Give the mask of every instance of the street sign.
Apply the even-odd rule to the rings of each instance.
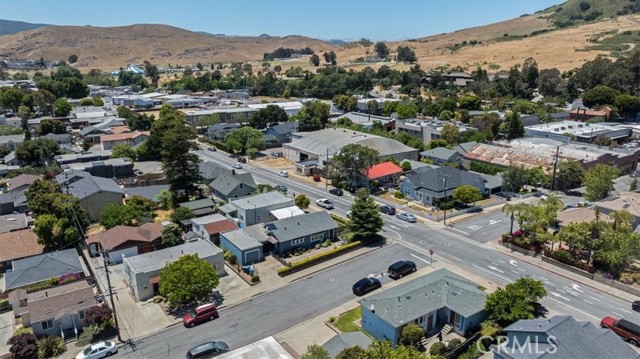
[[[429,250],[430,255],[433,255],[434,253],[434,251],[433,250]]]

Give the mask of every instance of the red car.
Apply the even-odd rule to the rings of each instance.
[[[624,319],[618,319],[608,316],[601,319],[601,327],[610,329],[629,343],[637,346],[640,341],[640,326]]]
[[[202,305],[194,309],[190,310],[183,316],[182,320],[185,327],[192,327],[203,322],[212,320],[219,317],[216,305],[211,303],[209,304]]]
[[[238,157],[238,162],[243,163],[247,163],[247,159],[244,157]]]

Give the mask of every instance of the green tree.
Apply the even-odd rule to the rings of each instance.
[[[260,109],[258,112],[254,113],[250,120],[250,124],[252,128],[259,129],[263,129],[269,126],[273,126],[279,123],[283,122],[287,122],[289,118],[286,112],[280,106],[274,105],[267,105],[264,109]]]
[[[613,105],[615,102],[617,96],[620,95],[619,91],[610,87],[603,85],[598,85],[591,89],[584,92],[582,96],[583,104],[587,107],[591,108],[592,107],[607,105]]]
[[[193,218],[194,216],[192,210],[186,207],[181,206],[177,206],[170,216],[170,221],[176,223],[180,223],[180,221]]]
[[[64,217],[60,218],[52,214],[42,214],[37,217],[34,226],[33,231],[38,237],[38,243],[44,245],[46,248],[53,249],[63,248],[79,239],[79,233],[76,227],[72,224],[71,219]]]
[[[111,158],[126,158],[132,160],[130,161],[135,161],[137,157],[137,154],[135,149],[128,144],[120,144],[113,146],[113,147],[111,151]]]
[[[65,117],[69,115],[72,109],[71,105],[67,100],[63,98],[58,98],[54,103],[55,116],[58,117]]]
[[[348,144],[341,149],[339,153],[335,154],[331,162],[331,173],[340,181],[344,180],[349,186],[353,187],[357,186],[359,176],[366,175],[368,169],[374,165],[379,157],[379,154],[377,150],[357,144]]]
[[[523,188],[527,181],[525,168],[521,165],[519,166],[515,166],[511,165],[502,173],[503,184],[503,188],[508,191],[514,192],[518,192],[522,188]]]
[[[352,212],[349,225],[349,229],[354,235],[354,240],[369,239],[376,235],[382,228],[384,223],[381,217],[379,208],[374,199],[369,194],[366,188],[361,188],[356,191],[355,199],[351,208]]]
[[[406,62],[412,63],[417,61],[417,58],[414,51],[408,46],[398,46],[397,51],[397,53],[396,57],[397,61]]]
[[[312,54],[309,61],[312,65],[316,67],[320,65],[320,57],[316,54]]]
[[[374,50],[377,56],[378,57],[383,59],[390,55],[390,51],[388,47],[387,47],[386,43],[382,42],[376,42],[374,48]]]
[[[151,126],[151,131],[149,139],[145,142],[148,155],[151,158],[159,158],[162,154],[163,146],[165,143],[165,135],[170,129],[175,128],[184,131],[185,129],[185,115],[168,105],[164,105],[161,109],[159,119],[153,122]],[[119,112],[125,114],[126,110],[119,110]]]
[[[635,120],[635,116],[640,112],[640,97],[628,95],[623,94],[616,97],[614,104],[617,109],[622,117],[628,120]]]
[[[68,57],[68,62],[72,64],[77,62],[78,60],[78,56],[75,54],[73,54]]]
[[[402,171],[405,172],[410,171],[412,168],[411,162],[405,161],[401,164]]]
[[[304,209],[308,208],[310,204],[310,200],[309,197],[304,194],[298,194],[295,198],[295,205],[300,208],[303,209]]]
[[[220,123],[220,119],[219,115],[215,114],[212,114],[212,115],[201,117],[197,120],[196,125],[198,127],[206,127],[214,125]]]
[[[168,189],[163,189],[156,195],[156,199],[159,203],[160,208],[164,210],[167,210],[173,207],[173,196],[170,190]]]
[[[333,102],[336,104],[337,108],[343,111],[347,112],[356,111],[357,109],[357,98],[353,96],[347,95],[338,95],[333,98]]]
[[[401,334],[401,339],[405,345],[412,346],[416,347],[424,336],[424,331],[422,327],[414,323],[410,323],[405,325],[402,329]]]
[[[17,359],[32,359],[37,357],[38,349],[38,340],[36,336],[30,332],[26,333],[21,333],[13,336],[6,342],[10,345],[9,352],[11,353],[11,357]]]
[[[415,347],[411,346],[397,345],[393,348],[390,341],[378,341],[376,340],[367,348],[368,359],[427,359],[426,355],[419,352]],[[429,358],[434,359],[441,359],[441,357],[430,354]]]
[[[505,128],[504,131],[507,139],[510,140],[523,137],[525,132],[524,129],[524,125],[520,116],[517,112],[513,111],[506,116]]]
[[[104,209],[100,216],[100,224],[108,229],[121,225],[133,226],[138,224],[138,219],[143,213],[132,206],[114,203],[109,203]]]
[[[49,139],[42,139],[40,138],[35,140],[27,140],[18,146],[16,148],[16,158],[21,161],[38,166],[42,166],[45,162],[52,163],[54,159],[54,157],[60,153],[60,148],[57,142]]]
[[[441,130],[441,138],[447,142],[447,144],[454,145],[458,143],[459,141],[460,134],[459,133],[459,128],[455,124],[449,123],[443,126]]]
[[[205,260],[200,258],[196,253],[192,255],[184,255],[175,261],[166,265],[160,272],[160,295],[167,299],[168,303],[172,306],[176,306],[184,302],[199,301],[209,297],[214,289],[219,285],[219,276],[215,269],[210,263]]]
[[[337,56],[335,52],[334,51],[330,51],[328,52],[324,52],[323,55],[324,58],[327,63],[329,63],[334,66],[337,64]]]
[[[356,346],[352,347],[346,348],[336,355],[336,359],[368,359],[368,357],[367,350],[359,346]]]
[[[638,189],[638,182],[637,178],[634,178],[631,182],[629,188],[629,192],[634,191]]]
[[[315,101],[307,102],[303,107],[298,115],[300,119],[299,128],[300,131],[305,132],[318,130],[324,128],[329,119],[330,109],[328,105],[320,101]]]
[[[279,76],[282,71],[282,66],[280,65],[276,65],[273,67],[273,71]]]
[[[481,108],[481,98],[477,96],[469,95],[461,97],[458,101],[458,105],[460,109],[464,109],[472,111],[475,110],[480,110]]]
[[[450,144],[445,140],[443,139],[432,139],[427,145],[427,149],[432,149],[442,147],[446,147]]]
[[[619,176],[619,170],[615,167],[608,165],[598,164],[585,172],[584,177],[583,184],[586,190],[584,196],[587,201],[598,201],[609,196],[610,191],[613,189],[613,181]]]
[[[13,110],[16,114],[17,113],[22,102],[23,97],[23,93],[19,89],[10,87],[0,88],[0,107]]]
[[[42,119],[36,131],[37,136],[42,136],[46,135],[50,133],[57,134],[62,134],[67,133],[66,128],[64,122],[59,120],[53,119]]]
[[[327,350],[316,344],[312,344],[307,347],[307,351],[301,356],[301,359],[331,359],[331,357],[327,351]]]
[[[104,106],[104,101],[99,97],[94,97],[90,100],[92,100],[92,105],[96,107],[100,107]]]
[[[146,76],[150,78],[153,86],[158,87],[159,74],[157,66],[152,64],[148,61],[144,60],[144,68]]]
[[[477,187],[470,185],[464,185],[459,187],[454,190],[452,195],[453,199],[459,202],[467,204],[476,202],[482,199],[482,196],[479,189]]]
[[[399,103],[396,108],[396,113],[399,119],[415,118],[417,114],[418,110],[415,104],[416,103],[411,102],[407,104]]]
[[[170,224],[162,230],[162,237],[161,235],[162,244],[168,247],[174,246],[179,244],[183,242],[182,238],[183,232],[181,228],[176,224]]]
[[[79,105],[80,106],[93,106],[93,102],[91,98],[84,98],[80,100]]]
[[[521,319],[533,319],[536,307],[536,303],[546,295],[546,291],[542,282],[528,278],[519,278],[514,282],[509,284],[503,288],[499,288],[495,291],[487,296],[485,303],[485,307],[488,317],[487,319],[492,321],[503,327],[507,326]]]
[[[224,142],[227,147],[234,152],[242,154],[246,154],[247,150],[251,148],[254,148],[259,150],[264,148],[265,144],[260,131],[250,127],[243,127],[231,131],[226,134]]]
[[[174,127],[165,132],[162,150],[162,164],[163,170],[169,179],[169,183],[170,189],[175,198],[175,202],[181,202],[189,200],[193,196],[198,196],[201,192],[198,185],[201,180],[199,169],[200,158],[195,154],[189,151],[200,149],[196,142],[197,136],[192,130],[183,126],[182,128],[178,127]]]
[[[73,77],[69,78],[64,78],[63,83],[66,97],[73,99],[80,99],[85,97],[89,94],[89,90],[88,86],[83,83],[81,79]]]
[[[584,176],[584,170],[579,162],[572,160],[560,162],[558,168],[557,177],[558,185],[555,187],[560,187],[564,190],[574,188],[580,186],[583,180]]]

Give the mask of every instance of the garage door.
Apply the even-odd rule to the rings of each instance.
[[[111,262],[111,263],[116,264],[122,263],[123,259],[122,256],[124,255],[126,257],[130,257],[138,255],[138,251],[137,247],[132,247],[124,249],[109,252],[109,258]]]
[[[260,248],[258,248],[253,250],[249,250],[244,253],[244,259],[243,263],[244,265],[248,265],[259,262],[262,260],[262,252]]]

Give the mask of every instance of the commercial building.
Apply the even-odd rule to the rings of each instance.
[[[525,135],[533,137],[549,138],[565,142],[574,141],[592,143],[598,137],[605,137],[614,140],[627,140],[631,135],[631,129],[625,127],[613,126],[602,123],[593,123],[593,124],[575,121],[560,121],[525,127]]]

